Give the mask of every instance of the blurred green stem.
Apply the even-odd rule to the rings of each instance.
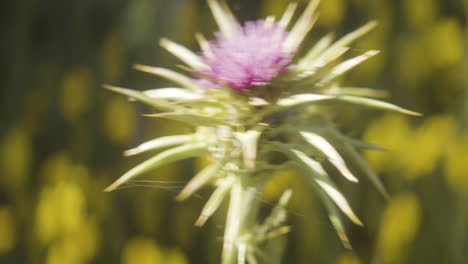
[[[248,241],[243,241],[242,237],[247,237],[254,229],[256,225],[256,220],[258,213],[259,205],[256,196],[258,189],[258,184],[254,183],[252,174],[240,171],[235,175],[236,179],[231,191],[224,240],[222,262],[224,264],[228,264],[245,263],[245,258]]]

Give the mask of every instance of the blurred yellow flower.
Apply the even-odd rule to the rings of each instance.
[[[122,145],[127,144],[130,140],[131,136],[133,135],[136,123],[135,120],[136,113],[133,107],[125,98],[117,97],[113,97],[108,99],[109,100],[106,106],[105,110],[104,123],[104,127],[105,131],[108,136],[114,143]]]
[[[71,264],[75,264],[84,263],[81,254],[81,248],[77,245],[75,240],[69,238],[67,239],[62,239],[52,244],[48,250],[46,260],[46,264],[60,264],[64,263]]]
[[[181,251],[177,249],[171,249],[173,250],[169,250],[166,254],[166,259],[164,263],[171,264],[188,264],[187,258],[185,256],[182,251]]]
[[[421,220],[421,209],[417,198],[414,194],[408,193],[398,194],[394,199],[392,199],[383,214],[379,235],[378,244],[378,255],[382,257],[383,263],[404,263],[405,254],[407,253],[409,244],[412,242],[419,228]]]
[[[2,171],[2,175],[0,182],[11,188],[17,188],[23,186],[29,175],[33,157],[31,140],[28,134],[23,130],[19,128],[12,128],[1,141],[0,145],[1,149],[0,158],[0,167]]]
[[[387,114],[373,121],[367,128],[363,136],[364,141],[381,146],[389,151],[381,151],[371,150],[365,151],[365,156],[369,163],[376,171],[381,172],[387,170],[393,170],[399,167],[399,162],[402,158],[401,156],[405,151],[405,147],[410,138],[411,130],[406,117],[401,115]]]
[[[357,256],[353,253],[349,252],[345,252],[339,257],[336,263],[339,264],[361,264],[361,262]]]
[[[425,120],[423,124],[415,130],[410,141],[407,142],[405,148],[406,150],[403,155],[401,161],[406,172],[405,175],[410,180],[415,179],[432,172],[435,168],[446,149],[448,141],[452,136],[455,129],[455,121],[451,116],[445,115],[431,117]]]
[[[156,243],[156,242],[150,239],[141,237],[137,237],[127,241],[127,242],[123,250],[122,257],[122,264],[151,264],[168,263],[164,261],[164,253]]]
[[[291,188],[295,181],[298,181],[294,178],[300,178],[299,174],[293,171],[287,170],[289,171],[281,171],[273,175],[269,181],[265,185],[262,193],[261,194],[263,199],[268,202],[273,203],[279,199],[282,194],[286,189]],[[294,200],[296,193],[294,193],[292,201]],[[290,201],[290,205],[293,203]]]
[[[422,30],[430,27],[434,20],[437,15],[438,7],[437,9],[437,4],[435,0],[427,0],[422,5],[420,0],[406,0],[402,2],[404,7],[405,15],[409,25],[416,30]]]
[[[0,207],[0,256],[8,252],[14,248],[17,239],[16,234],[16,229],[14,217],[9,207]]]
[[[80,67],[75,67],[65,73],[62,82],[61,107],[63,113],[65,117],[68,121],[74,121],[85,111],[89,104],[89,93],[92,83],[92,77],[90,68]]]
[[[463,134],[452,138],[446,153],[444,161],[445,161],[444,167],[445,171],[444,175],[447,183],[453,190],[464,193],[468,193],[468,164],[467,160],[468,154],[468,134]]]
[[[85,218],[86,201],[80,187],[72,183],[63,181],[50,186],[46,186],[40,193],[39,200],[36,210],[36,232],[39,240],[42,244],[46,245],[55,239],[78,232]]]
[[[462,26],[458,24],[455,19],[446,18],[448,19],[443,19],[432,27],[429,28],[424,38],[425,43],[429,45],[426,55],[430,54],[429,58],[435,67],[444,67],[456,64],[457,63],[462,63],[464,51],[464,43]]]

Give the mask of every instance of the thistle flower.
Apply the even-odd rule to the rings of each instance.
[[[285,208],[292,191],[286,190],[269,216],[261,221],[258,217],[259,204],[256,195],[273,174],[281,170],[290,169],[296,170],[309,180],[311,187],[322,201],[344,246],[350,247],[341,218],[341,212],[357,225],[362,223],[323,166],[322,161],[331,164],[350,182],[359,181],[349,168],[349,163],[359,169],[360,173],[368,178],[383,195],[387,196],[385,188],[360,155],[357,148],[374,146],[348,137],[339,132],[329,116],[328,109],[321,106],[331,103],[344,103],[416,115],[416,113],[391,104],[371,98],[381,94],[368,89],[340,87],[338,77],[379,52],[372,50],[338,63],[338,58],[345,54],[352,42],[373,28],[376,23],[371,22],[333,42],[333,35],[327,35],[321,39],[302,56],[298,54],[299,47],[318,18],[316,10],[319,0],[312,0],[294,25],[288,27],[296,7],[295,2],[289,5],[279,21],[272,18],[239,24],[223,1],[208,0],[209,6],[220,29],[213,41],[209,42],[200,34],[195,34],[202,50],[199,55],[180,45],[165,39],[161,40],[161,45],[191,68],[191,75],[187,76],[167,69],[138,65],[137,69],[163,77],[178,84],[181,88],[163,88],[141,92],[112,86],[107,88],[153,107],[160,112],[149,116],[178,120],[195,126],[192,134],[168,136],[151,140],[125,152],[127,156],[152,151],[159,153],[130,170],[108,187],[105,191],[112,191],[133,178],[165,164],[188,158],[206,156],[211,157],[212,163],[195,175],[176,198],[182,201],[206,185],[214,186],[213,193],[206,203],[195,225],[201,226],[215,213],[223,200],[229,197],[229,205],[223,242],[222,263],[256,263],[259,256],[269,256],[258,253],[268,246],[270,238],[286,233],[289,228],[282,226],[286,218]],[[272,259],[265,259],[265,263],[273,263]]]
[[[272,24],[264,20],[260,20],[252,22],[246,22],[242,28],[237,28],[231,39],[220,32],[216,35],[216,40],[209,44],[208,48],[203,51],[203,60],[209,67],[209,69],[199,71],[203,77],[204,75],[218,85],[219,87],[226,86],[238,91],[248,90],[256,86],[266,86],[281,72],[286,71],[286,66],[291,60],[291,54],[287,53],[283,50],[283,45],[287,35],[283,28],[277,24]]]

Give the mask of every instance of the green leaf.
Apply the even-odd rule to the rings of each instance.
[[[348,203],[345,197],[339,192],[335,186],[333,186],[325,181],[321,180],[316,181],[319,185],[335,203],[342,211],[342,212],[350,218],[355,224],[359,225],[363,225],[361,221],[359,219],[354,213]]]
[[[109,85],[103,85],[103,87],[112,91],[122,94],[131,98],[149,105],[161,111],[172,111],[174,108],[174,106],[165,101],[158,99],[152,98],[141,92],[134,90],[117,87]]]
[[[280,27],[285,28],[289,25],[291,18],[292,18],[297,7],[297,3],[295,2],[291,3],[289,3],[279,22],[278,23]]]
[[[270,214],[264,221],[260,227],[259,234],[264,236],[269,232],[274,229],[278,227],[285,222],[287,214],[286,207],[292,195],[292,189],[288,189],[284,191],[279,200],[273,209]]]
[[[307,93],[309,94],[296,94],[285,98],[279,99],[276,104],[282,107],[292,107],[301,104],[309,103],[326,100],[335,98],[334,96],[318,94]]]
[[[368,107],[379,109],[392,111],[410,115],[418,116],[422,116],[421,115],[420,113],[405,109],[393,104],[374,99],[367,98],[363,97],[351,96],[347,95],[343,95],[341,96],[336,96],[335,98],[336,100]]]
[[[157,138],[143,143],[136,147],[128,150],[124,152],[124,156],[129,156],[138,154],[143,153],[149,151],[153,151],[161,149],[178,145],[186,144],[193,141],[195,139],[195,135],[176,135],[174,136],[169,136]]]
[[[347,46],[371,30],[377,25],[377,21],[371,21],[353,31],[347,34],[331,45],[327,50],[323,52],[321,56],[327,57],[334,53],[338,50],[343,48]]]
[[[290,53],[296,51],[299,46],[302,42],[305,37],[317,20],[319,16],[315,12],[319,2],[318,0],[311,0],[303,13],[292,28],[289,33],[283,44],[283,49],[285,53]]]
[[[373,50],[369,50],[363,54],[347,60],[335,66],[317,85],[320,86],[324,86],[328,84],[335,79],[361,63],[369,58],[374,56],[379,53],[379,51]]]
[[[386,151],[388,150],[380,146],[370,143],[355,139],[347,137],[343,140],[345,140],[351,144],[352,146],[356,146],[358,148],[368,149],[382,151]]]
[[[188,114],[172,113],[160,113],[156,114],[152,114],[146,115],[144,116],[153,117],[159,117],[183,122],[194,125],[201,126],[209,126],[226,125],[230,125],[229,123],[223,120],[205,116],[195,114],[191,114],[187,113]]]
[[[250,131],[242,132],[244,133],[238,132],[234,133],[235,136],[239,141],[241,145],[243,160],[243,162],[246,168],[251,170],[255,169],[256,160],[257,152],[257,148],[258,140],[261,134],[261,132],[253,130],[248,130]]]
[[[318,57],[320,53],[324,51],[327,47],[329,47],[333,40],[334,36],[334,34],[330,33],[319,40],[307,53],[298,63],[297,70],[301,71],[310,68],[311,64],[313,64],[314,59]]]
[[[340,56],[344,53],[349,49],[347,46],[354,41],[374,28],[378,24],[374,21],[371,21],[354,31],[349,33],[334,43],[325,50],[310,64],[308,64],[308,69],[311,68],[322,67]]]
[[[330,47],[332,48],[340,46],[346,46],[350,44],[359,38],[364,35],[377,26],[377,22],[375,21],[369,21],[364,25],[353,31],[347,34],[341,38]]]
[[[203,208],[201,213],[195,224],[197,226],[202,226],[208,219],[217,210],[224,199],[228,193],[230,191],[233,184],[233,179],[231,178],[227,178],[225,179],[219,183],[217,187],[208,200]]]
[[[275,23],[275,18],[276,20],[275,16],[269,15],[271,16],[267,16],[264,20],[264,26],[265,28],[269,28],[273,26]]]
[[[318,67],[319,68],[324,67],[331,62],[335,61],[338,58],[349,50],[349,47],[337,47],[337,48],[332,51],[334,52],[324,52],[321,54],[315,59],[313,61],[308,67],[306,71],[301,75],[298,77],[304,77],[302,76],[308,77],[308,76],[316,73]]]
[[[188,77],[184,75],[174,71],[167,69],[136,64],[134,68],[140,71],[156,75],[162,77],[166,79],[182,86],[183,87],[193,90],[198,91],[202,90],[202,88],[191,79]]]
[[[381,98],[385,98],[388,97],[388,92],[384,90],[380,90],[368,88],[356,87],[338,87],[334,86],[323,92],[327,94],[338,96],[341,95],[349,95],[363,97]]]
[[[201,109],[209,107],[213,108],[217,108],[218,110],[225,109],[226,105],[225,103],[221,102],[221,100],[203,99],[195,99],[191,100],[182,100],[175,103],[175,105],[194,108]]]
[[[344,140],[344,136],[338,131],[336,129],[330,128],[328,131],[331,139],[335,145],[339,145],[340,149],[349,162],[354,165],[365,174],[374,185],[381,194],[387,199],[390,197],[385,187],[380,179],[375,172],[371,169],[367,163],[361,156],[357,150],[349,143]]]
[[[204,55],[210,58],[214,58],[214,55],[212,51],[209,43],[206,39],[203,34],[199,33],[197,33],[196,32],[195,37]]]
[[[302,104],[311,103],[327,100],[330,100],[334,98],[334,96],[308,93],[309,94],[298,94],[294,95],[284,98],[279,99],[276,104],[266,107],[260,111],[258,113],[255,117],[256,122],[260,122],[260,120],[266,116],[277,112],[284,111],[290,108],[298,106]]]
[[[164,38],[163,37],[160,41],[160,45],[171,53],[178,58],[194,69],[198,70],[203,69],[209,69],[209,66],[205,64],[199,56],[187,48],[181,45]]]
[[[334,184],[326,172],[320,164],[320,163],[314,160],[309,157],[304,153],[298,150],[291,150],[297,158],[296,160],[300,161],[300,165],[306,170],[310,172],[308,173],[312,178],[333,201],[349,219],[358,225],[363,225],[359,219],[354,213],[344,196],[339,192]]]
[[[226,163],[224,160],[219,160],[210,165],[206,167],[194,176],[187,184],[175,199],[179,200],[185,200],[194,193],[209,182],[220,173],[222,169]]]
[[[270,105],[270,103],[264,99],[259,97],[249,97],[249,99],[248,103],[253,106],[265,106]]]
[[[259,264],[256,258],[254,252],[255,254],[255,252],[251,250],[246,253],[246,260],[247,260],[249,264]]]
[[[166,164],[180,160],[193,157],[201,156],[208,153],[208,148],[206,144],[202,143],[195,143],[191,144],[188,144],[173,148],[162,152],[138,165],[130,170],[104,190],[107,192],[110,192],[131,179],[139,175]]]
[[[279,236],[284,235],[290,232],[291,231],[291,227],[289,226],[282,226],[277,228],[276,228],[267,233],[263,235],[258,236],[256,240],[259,241],[263,241],[275,238]]]
[[[156,89],[153,89],[144,91],[143,93],[152,98],[157,98],[175,102],[177,101],[186,100],[193,100],[202,98],[202,95],[193,91],[181,88],[160,88]]]
[[[208,0],[209,7],[220,30],[226,38],[231,38],[235,34],[238,29],[239,25],[235,18],[225,3],[221,5],[218,0]]]
[[[225,0],[219,0],[221,8],[224,13],[224,14],[229,21],[230,24],[235,26],[239,26],[239,24],[236,18],[230,9]]]
[[[313,146],[323,154],[341,173],[344,177],[350,181],[354,182],[358,182],[358,180],[351,172],[347,167],[345,162],[340,155],[330,143],[325,139],[319,135],[311,132],[299,131],[299,132],[307,142]]]
[[[320,163],[314,160],[301,151],[296,149],[290,148],[283,144],[276,143],[272,145],[277,147],[279,151],[290,157],[298,166],[303,173],[311,177],[306,178],[312,181],[313,184],[317,184],[333,201],[347,217],[357,225],[362,225],[362,223],[353,211],[345,198],[337,189],[335,185],[331,179],[323,168]]]
[[[327,211],[328,216],[338,236],[344,247],[348,249],[352,249],[348,236],[346,234],[344,226],[341,217],[337,208],[333,202],[324,190],[317,185],[319,184],[313,184],[315,191],[325,207]]]

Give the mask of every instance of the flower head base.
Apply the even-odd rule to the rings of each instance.
[[[268,85],[271,80],[279,73],[286,70],[286,66],[291,61],[292,56],[284,52],[283,45],[286,38],[287,34],[278,24],[271,24],[264,20],[245,22],[244,27],[237,27],[232,37],[228,37],[219,32],[216,35],[216,40],[210,43],[209,48],[203,52],[203,59],[210,69],[200,71],[201,74],[205,75],[216,84],[220,86],[228,86],[237,91],[241,91],[250,89],[254,86],[261,86]]]

